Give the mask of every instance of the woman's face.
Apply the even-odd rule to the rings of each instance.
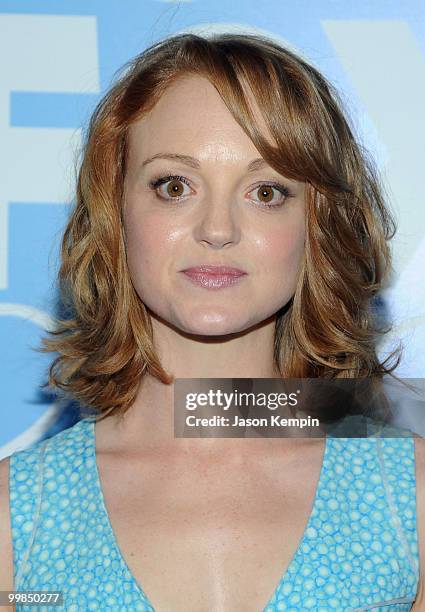
[[[129,131],[129,151],[125,185],[124,221],[127,244],[127,261],[134,286],[141,300],[157,315],[180,330],[199,335],[220,335],[240,332],[266,320],[288,302],[293,295],[304,248],[305,228],[305,184],[285,178],[266,164],[249,169],[249,163],[260,157],[259,152],[232,116],[212,84],[203,77],[186,76],[170,86],[150,113],[132,125]],[[183,270],[204,265],[234,267],[246,272],[235,284],[213,289],[195,283]],[[251,98],[263,134],[268,137],[257,107]],[[187,156],[183,159],[163,158],[170,155]]]

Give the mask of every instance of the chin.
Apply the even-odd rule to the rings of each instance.
[[[249,328],[254,323],[247,321],[241,321],[240,317],[234,319],[219,317],[204,317],[198,320],[194,317],[188,321],[180,324],[179,326],[183,331],[194,335],[213,336],[220,336],[240,333]]]

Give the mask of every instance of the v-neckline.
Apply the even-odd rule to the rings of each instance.
[[[118,558],[121,564],[129,576],[134,587],[146,604],[151,608],[151,612],[155,612],[155,608],[144,591],[142,586],[136,579],[129,567],[122,553],[115,534],[106,505],[101,482],[97,463],[96,446],[95,421],[90,417],[81,420],[79,424],[86,424],[86,431],[89,435],[88,454],[92,461],[102,518],[105,526]],[[325,468],[330,450],[330,444],[331,436],[325,436],[324,450],[322,456],[322,462],[311,509],[305,526],[297,547],[277,585],[262,612],[268,609],[277,594],[291,577],[292,570],[301,554],[306,535],[312,524],[318,499],[323,486],[323,482],[325,475]]]

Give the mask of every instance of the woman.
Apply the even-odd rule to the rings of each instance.
[[[272,41],[257,36],[224,34],[207,39],[192,35],[177,35],[149,48],[137,58],[101,102],[92,118],[78,182],[77,203],[64,235],[60,276],[63,301],[68,315],[45,346],[60,353],[50,369],[49,383],[101,416],[95,423],[88,415],[76,425],[2,462],[2,546],[9,554],[0,587],[27,590],[62,590],[65,610],[271,611],[275,610],[424,609],[425,537],[425,452],[423,440],[410,438],[296,439],[292,437],[267,439],[175,438],[173,430],[173,378],[380,378],[397,366],[380,362],[374,349],[379,332],[371,304],[391,269],[388,242],[394,229],[371,163],[356,143],[331,86],[313,67]]]

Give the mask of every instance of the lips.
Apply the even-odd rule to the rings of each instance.
[[[186,274],[194,274],[192,275],[201,274],[223,276],[230,276],[239,277],[247,273],[242,270],[237,268],[226,266],[204,266],[199,266],[193,267],[183,270]]]
[[[192,267],[182,271],[191,282],[204,288],[214,290],[232,286],[239,283],[246,274],[242,269],[226,266],[215,266],[204,265],[200,266]]]

